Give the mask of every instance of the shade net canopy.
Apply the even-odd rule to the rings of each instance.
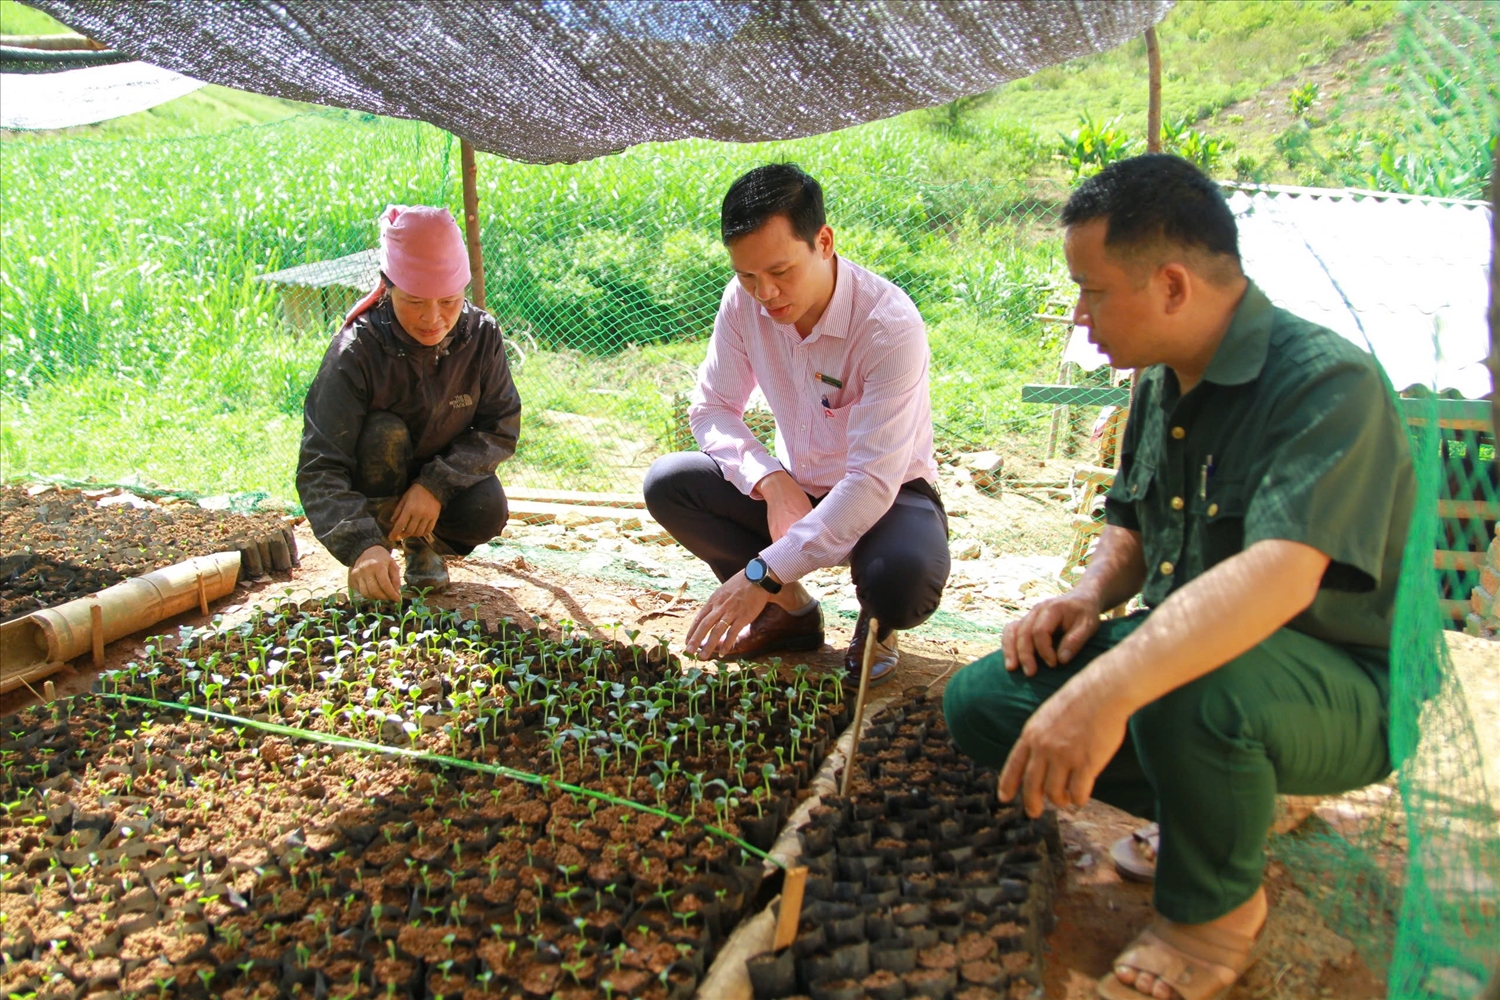
[[[1156,23],[1171,8],[1171,0],[1012,0],[815,2],[811,0],[532,0],[524,3],[398,2],[327,3],[320,0],[164,0],[130,4],[108,0],[35,0],[34,5],[80,32],[150,63],[211,83],[301,101],[429,122],[473,142],[478,149],[527,162],[576,162],[644,142],[696,138],[757,142],[817,134],[982,92],[1055,63],[1113,47]]]

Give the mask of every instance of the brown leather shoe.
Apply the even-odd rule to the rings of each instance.
[[[810,651],[820,649],[825,640],[820,606],[801,615],[792,615],[773,603],[768,603],[763,611],[740,636],[736,642],[722,658],[751,658],[778,651]]]
[[[402,541],[405,563],[403,584],[406,589],[416,592],[442,593],[449,588],[450,580],[443,557],[436,551],[426,538],[407,538]]]
[[[869,686],[874,687],[890,679],[894,674],[899,655],[896,630],[882,628],[883,636],[877,636],[871,667]],[[868,613],[861,609],[852,640],[845,655],[845,665],[851,676],[851,683],[857,685],[863,663],[864,644],[868,635]]]

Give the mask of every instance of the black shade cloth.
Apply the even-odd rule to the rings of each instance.
[[[529,162],[570,162],[610,153],[637,143],[694,137],[735,141],[782,139],[821,133],[976,94],[1049,65],[1115,46],[1160,20],[1172,0],[676,0],[529,0],[522,2],[271,0],[29,0],[71,28],[147,62],[209,82],[290,99],[428,122],[472,141],[478,149]]]

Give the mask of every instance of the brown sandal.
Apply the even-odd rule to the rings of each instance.
[[[1201,925],[1178,925],[1159,918],[1131,943],[1113,962],[1114,968],[1123,965],[1153,976],[1170,987],[1179,1000],[1222,1000],[1237,980],[1259,957],[1264,940],[1264,929],[1254,937],[1219,928]],[[1140,1000],[1149,996],[1122,982],[1111,972],[1098,982],[1095,992],[1106,1000]]]

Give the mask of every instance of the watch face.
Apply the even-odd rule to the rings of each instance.
[[[748,563],[745,571],[747,579],[751,582],[758,583],[765,579],[766,571],[766,564],[758,558],[752,560]]]

